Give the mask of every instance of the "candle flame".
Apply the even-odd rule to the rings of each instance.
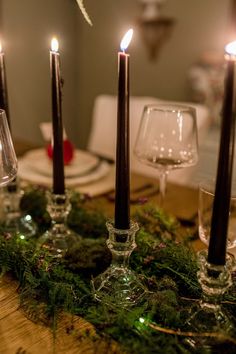
[[[236,41],[234,41],[229,43],[225,46],[225,50],[228,55],[232,56],[236,56]]]
[[[54,37],[51,41],[51,50],[55,52],[57,52],[59,48],[59,44],[57,39],[55,38]]]
[[[122,51],[125,51],[128,47],[131,41],[133,34],[133,29],[129,29],[124,36],[120,44],[120,47]]]

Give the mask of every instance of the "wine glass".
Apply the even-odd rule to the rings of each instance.
[[[208,252],[205,248],[197,253],[198,267],[197,278],[202,290],[202,295],[199,301],[189,302],[190,306],[186,304],[187,321],[186,322],[186,331],[202,333],[225,333],[229,338],[235,336],[235,328],[233,320],[229,315],[226,308],[222,306],[222,297],[230,288],[232,284],[233,278],[231,274],[235,269],[235,263],[234,256],[230,253],[226,253],[226,261],[223,265],[208,263]],[[215,179],[208,179],[200,183],[199,188],[199,203],[198,208],[199,232],[199,236],[201,240],[205,245],[209,244],[211,229],[212,217],[215,189]],[[231,194],[228,229],[227,236],[227,250],[236,246],[236,186],[233,182],[231,190]],[[192,348],[201,346],[212,352],[216,352],[214,350],[221,341],[218,337],[203,336],[188,338],[186,341]]]
[[[13,145],[9,128],[7,120],[5,113],[5,111],[0,109],[0,187],[4,186],[10,182],[16,177],[17,171],[17,160]]]
[[[3,188],[2,199],[2,209],[3,209],[1,226],[3,227],[4,231],[13,235],[18,233],[21,238],[25,237],[26,235],[31,236],[35,235],[36,227],[30,215],[21,215],[20,206],[20,201],[24,192],[20,189],[16,178],[17,170],[17,161],[6,116],[4,110],[0,110],[0,186],[6,186],[6,188]]]
[[[15,152],[12,141],[11,135],[8,124],[6,116],[5,111],[0,109],[0,185],[1,187],[6,185],[16,177],[17,171],[17,160]]]
[[[215,186],[215,179],[210,179],[203,182],[199,184],[199,203],[198,210],[199,232],[199,237],[204,244],[207,245],[209,244],[211,225],[212,214],[214,198]],[[227,245],[227,249],[231,249],[236,247],[236,183],[232,183],[231,194],[230,206],[229,219],[228,232]]]
[[[153,167],[159,171],[160,193],[160,203],[162,206],[165,197],[167,176],[170,170],[182,168],[195,165],[198,159],[198,142],[197,135],[196,110],[192,107],[186,105],[172,104],[157,104],[155,105],[147,105],[144,109],[134,149],[134,153],[140,162]]]

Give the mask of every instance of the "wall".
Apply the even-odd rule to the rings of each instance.
[[[63,92],[63,115],[67,130],[71,131],[76,114],[75,94],[76,90],[76,52],[74,49],[77,43],[76,32],[77,20],[76,13],[78,9],[75,0],[2,0],[2,22],[3,32],[2,36],[5,55],[10,109],[13,135],[37,143],[41,143],[42,139],[39,127],[40,121],[51,121],[51,115],[50,70],[49,55],[51,38],[56,35],[59,41],[62,65],[62,74],[65,81]]]
[[[177,21],[172,36],[162,49],[158,59],[154,62],[150,62],[145,47],[142,42],[137,27],[129,50],[131,57],[131,94],[136,95],[150,95],[166,99],[181,100],[186,100],[188,96],[187,81],[187,72],[191,64],[195,62],[203,51],[211,49],[223,49],[226,38],[226,27],[228,19],[230,4],[230,0],[168,0],[164,8],[166,15],[174,16]],[[79,69],[78,84],[78,105],[79,112],[77,126],[80,145],[85,146],[90,127],[90,122],[94,98],[99,94],[104,93],[115,94],[117,89],[116,85],[117,67],[117,52],[121,38],[127,29],[131,26],[136,26],[136,21],[139,14],[138,0],[85,0],[86,7],[93,20],[94,26],[90,29],[78,12],[78,21],[79,25],[78,32],[78,65]]]
[[[63,75],[65,82],[63,93],[63,116],[68,134],[77,146],[85,147],[90,129],[92,109],[94,100],[96,96],[103,93],[116,94],[117,86],[117,53],[120,41],[126,30],[131,26],[135,27],[137,18],[139,14],[138,0],[86,0],[84,3],[94,23],[93,28],[88,25],[81,14],[74,0],[1,0],[2,9],[1,13],[3,32],[3,42],[6,58],[9,95],[13,135],[22,138],[39,143],[42,141],[38,123],[51,119],[51,106],[49,60],[49,49],[51,37],[56,34],[60,42],[60,47]],[[226,40],[226,30],[229,12],[230,0],[168,0],[164,8],[165,13],[175,17],[177,21],[173,34],[169,41],[164,45],[157,61],[149,62],[145,46],[142,42],[137,28],[129,51],[131,56],[131,94],[136,95],[150,95],[167,99],[186,100],[188,95],[186,82],[187,72],[191,64],[195,62],[202,52],[209,49],[222,49]]]

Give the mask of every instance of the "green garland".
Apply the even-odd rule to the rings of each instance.
[[[20,287],[21,304],[30,319],[55,326],[61,311],[66,311],[83,317],[95,326],[98,335],[108,341],[112,339],[118,342],[121,349],[128,353],[140,354],[155,353],[204,353],[203,348],[190,348],[184,336],[180,334],[185,330],[184,323],[188,314],[183,310],[186,305],[184,298],[194,299],[199,298],[201,293],[196,276],[197,270],[195,255],[188,246],[178,242],[180,229],[175,219],[170,217],[160,210],[150,205],[137,207],[131,217],[141,225],[136,239],[137,247],[131,256],[130,265],[139,273],[150,292],[149,301],[130,309],[111,309],[95,302],[92,296],[90,281],[92,276],[96,276],[107,268],[111,260],[111,256],[106,246],[107,232],[105,225],[106,217],[96,209],[96,200],[91,202],[80,198],[79,194],[74,194],[72,198],[72,210],[68,219],[68,225],[82,236],[82,241],[78,241],[67,253],[65,258],[59,262],[48,255],[46,251],[36,249],[37,237],[29,241],[22,240],[18,237],[3,233],[0,237],[0,265],[2,273],[9,272],[19,281]],[[50,218],[46,210],[46,202],[43,190],[36,189],[27,191],[21,202],[22,211],[29,213],[38,224],[39,234],[45,231],[50,225]],[[235,351],[235,341],[228,339],[225,343],[222,351],[221,340],[216,341],[215,353],[229,353]],[[226,304],[228,310],[235,318],[236,289],[235,284],[225,298],[230,303]],[[170,328],[174,332],[169,334]],[[95,334],[85,333],[89,336]]]

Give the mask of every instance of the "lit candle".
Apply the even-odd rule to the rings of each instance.
[[[227,236],[229,216],[231,192],[231,187],[233,164],[235,130],[235,120],[233,108],[234,96],[234,69],[236,57],[236,41],[228,44],[225,48],[225,57],[227,64],[225,82],[224,99],[222,113],[221,134],[217,173],[213,211],[211,225],[210,239],[208,253],[208,262],[217,265],[224,265],[226,261],[226,256]]]
[[[130,225],[130,174],[129,139],[129,55],[124,52],[126,50],[132,38],[133,31],[131,28],[123,38],[120,45],[122,52],[118,52],[118,100],[117,123],[116,159],[116,183],[115,190],[116,188],[115,199],[115,228],[120,229],[129,229]]]
[[[0,42],[0,108],[4,110],[5,110],[5,112],[7,117],[9,128],[10,126],[10,117],[9,112],[8,99],[7,84],[6,80],[5,61],[5,56],[3,51],[2,50],[2,46]]]
[[[56,194],[64,194],[65,192],[64,172],[63,147],[63,125],[62,120],[61,97],[61,88],[60,65],[60,56],[58,50],[59,45],[57,40],[54,37],[51,42],[50,60],[51,78],[52,100],[52,115],[53,137],[53,193]]]

